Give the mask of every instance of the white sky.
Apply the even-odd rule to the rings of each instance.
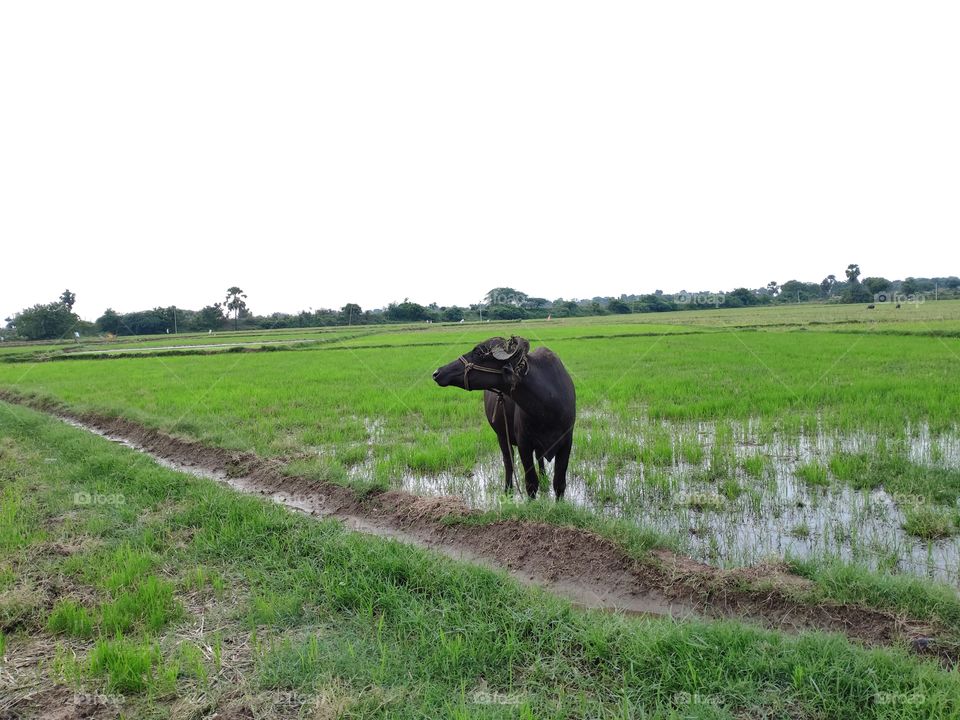
[[[896,277],[960,274],[960,5],[954,2],[485,2],[54,2],[32,1],[0,3],[0,319],[31,303],[53,301],[66,286],[77,293],[80,316],[93,320],[109,305],[120,311],[165,305],[200,308],[238,283],[255,313],[357,303],[368,309],[396,300],[466,304],[505,284],[547,298],[765,285],[769,280],[816,280],[858,261],[865,275]]]

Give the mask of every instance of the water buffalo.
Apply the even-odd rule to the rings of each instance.
[[[483,390],[485,414],[499,441],[506,473],[505,490],[511,492],[513,485],[513,445],[518,447],[527,493],[534,499],[539,485],[539,477],[534,465],[534,455],[543,473],[543,460],[555,460],[553,487],[557,501],[563,498],[576,413],[575,389],[572,380],[559,358],[549,349],[542,347],[530,352],[528,340],[519,337],[503,338],[495,337],[482,342],[469,352],[435,371],[432,376],[439,386],[454,386],[469,390]]]

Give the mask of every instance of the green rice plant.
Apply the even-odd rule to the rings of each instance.
[[[53,634],[63,634],[81,638],[86,638],[93,635],[94,627],[94,619],[85,607],[74,600],[68,598],[58,600],[50,612],[47,622],[47,631]]]
[[[904,510],[904,522],[903,526],[907,533],[925,540],[933,540],[945,538],[957,534],[960,530],[957,525],[955,512],[924,504],[907,506]]]
[[[158,644],[150,642],[138,642],[119,635],[112,639],[101,639],[97,641],[89,656],[89,671],[93,676],[105,678],[107,688],[110,692],[129,693],[140,693],[151,689],[155,691],[169,689],[175,682],[177,667],[164,664]]]
[[[7,550],[27,545],[42,537],[43,533],[39,526],[35,506],[26,499],[23,494],[14,487],[6,485],[0,493],[0,550]]]
[[[192,677],[200,681],[203,685],[207,686],[209,679],[209,675],[204,660],[204,655],[202,649],[193,642],[183,641],[177,647],[175,658],[175,665],[180,676]]]
[[[156,632],[163,629],[170,622],[182,616],[183,612],[182,605],[174,598],[173,585],[152,575],[143,579],[134,588],[120,591],[113,601],[101,605],[100,612],[101,616],[100,623],[103,632],[109,635],[128,632],[141,623],[149,631]]]
[[[815,462],[811,462],[797,466],[795,473],[797,477],[809,485],[816,486],[825,486],[829,484],[827,468]]]
[[[655,467],[667,467],[673,464],[673,446],[671,437],[661,430],[657,430],[646,437],[640,452],[640,459],[646,466]]]
[[[735,478],[730,477],[722,481],[719,488],[721,495],[730,501],[734,501],[743,493],[743,489]]]
[[[767,456],[759,454],[754,454],[743,459],[740,464],[744,471],[749,477],[757,479],[763,478],[770,467],[770,460]]]
[[[677,453],[683,462],[692,465],[698,465],[703,462],[704,454],[704,449],[696,437],[682,436],[676,444],[677,449]]]
[[[222,597],[225,587],[225,583],[222,577],[218,572],[203,565],[198,565],[185,574],[181,582],[183,589],[187,591],[205,592],[209,592],[216,597]]]

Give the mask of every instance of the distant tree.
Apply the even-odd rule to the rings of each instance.
[[[869,302],[873,300],[873,294],[865,287],[860,283],[859,278],[861,271],[859,265],[855,264],[849,264],[845,271],[847,282],[843,292],[843,301],[851,303]]]
[[[411,302],[407,298],[401,303],[390,303],[385,314],[388,320],[399,322],[411,322],[420,321],[431,319],[431,315],[427,308],[419,304]]]
[[[485,297],[485,300],[488,305],[506,305],[521,306],[529,299],[527,294],[510,287],[498,287],[490,290]]]
[[[570,316],[575,316],[580,315],[580,304],[575,300],[571,299],[562,303],[562,306],[565,313]]]
[[[910,295],[915,295],[923,291],[923,286],[921,281],[913,277],[908,277],[900,284],[900,290],[903,294]]]
[[[228,312],[233,312],[234,316],[234,330],[238,329],[239,318],[242,312],[247,311],[247,306],[245,302],[247,296],[239,287],[233,286],[228,288],[225,300],[225,306]]]
[[[892,287],[891,281],[882,277],[866,277],[862,282],[863,285],[872,296],[882,292],[887,291]]]
[[[776,281],[772,281],[767,284],[766,289],[769,295],[775,297],[780,293],[780,287]]]
[[[115,335],[119,335],[122,327],[122,320],[120,315],[111,308],[107,308],[101,317],[96,320],[96,325],[99,331]]]
[[[341,308],[340,313],[343,320],[349,325],[361,323],[363,319],[363,312],[360,306],[355,303],[347,303]]]
[[[527,317],[527,311],[522,307],[511,304],[499,304],[489,306],[486,311],[487,316],[491,319],[510,320],[522,319]]]
[[[613,299],[607,304],[607,309],[610,313],[619,314],[627,314],[631,313],[631,307],[625,302],[618,299]]]
[[[735,303],[743,306],[747,306],[759,304],[759,300],[756,294],[750,290],[751,289],[740,287],[725,295],[725,304],[729,304],[732,298]]]
[[[76,299],[76,295],[67,289],[60,295],[60,303],[64,305],[71,313]]]
[[[79,322],[79,317],[72,312],[64,303],[58,301],[50,304],[38,304],[23,310],[14,316],[11,323],[18,335],[27,339],[57,339],[65,337]]]
[[[789,302],[808,301],[817,299],[820,295],[821,289],[820,285],[816,283],[806,283],[796,280],[791,280],[786,282],[781,286],[778,298],[780,302]]]
[[[452,306],[453,307],[443,308],[441,317],[444,321],[453,322],[458,322],[462,319],[464,319],[464,312],[462,307]]]
[[[664,312],[676,309],[674,303],[664,298],[662,293],[658,295],[655,293],[641,296],[634,306],[634,311],[639,313],[656,312]]]
[[[820,286],[821,296],[826,298],[831,296],[837,281],[835,275],[830,274],[821,281]]]
[[[194,320],[194,328],[198,330],[217,330],[222,327],[224,319],[223,303],[214,303],[214,304],[203,307],[197,314]]]

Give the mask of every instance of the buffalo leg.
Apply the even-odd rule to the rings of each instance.
[[[534,461],[534,455],[532,447],[521,445],[519,447],[520,458],[524,476],[527,493],[530,498],[535,499],[539,485],[539,478]]]
[[[513,450],[511,445],[504,436],[498,434],[498,439],[502,455],[505,472],[505,493],[511,493],[513,488],[513,473],[514,469],[513,460]]]
[[[563,443],[557,454],[554,469],[554,475],[553,486],[557,502],[563,500],[566,484],[566,473],[572,446],[572,438],[568,437]]]

